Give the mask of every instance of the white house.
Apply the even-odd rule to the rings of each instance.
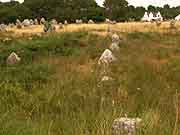
[[[177,21],[180,21],[180,13],[179,15],[175,17],[176,22]]]
[[[145,13],[141,20],[144,21],[150,22],[151,21],[163,21],[163,18],[160,12],[156,13],[149,12],[151,13],[146,12]]]

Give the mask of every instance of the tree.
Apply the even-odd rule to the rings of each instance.
[[[148,6],[148,11],[151,12],[157,12],[157,10],[155,6],[151,5]]]
[[[105,0],[104,5],[104,6],[106,10],[106,15],[107,15],[109,19],[121,21],[123,21],[127,20],[127,13],[128,7],[127,9],[128,5],[128,2],[125,0]]]

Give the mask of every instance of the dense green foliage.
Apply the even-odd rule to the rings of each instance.
[[[64,20],[68,20],[68,22],[75,22],[76,19],[82,19],[86,22],[90,19],[95,20],[93,21],[101,22],[105,20],[105,18],[109,18],[113,20],[122,21],[127,21],[134,20],[138,21],[143,16],[146,9],[143,7],[136,7],[127,4],[129,3],[125,0],[106,0],[104,4],[104,7],[99,7],[95,1],[96,0],[40,0],[24,0],[26,1],[22,4],[13,1],[8,3],[0,3],[0,22],[3,23],[15,22],[18,17],[21,20],[28,18],[28,19],[32,18],[36,18],[41,19],[39,18],[44,17],[47,19],[52,19],[54,18],[60,21],[64,22]],[[155,11],[160,11],[165,19],[171,19],[180,14],[180,7],[174,7],[170,8],[170,6],[166,4],[163,8],[161,7],[155,7],[151,5],[148,7],[148,11],[157,12]]]

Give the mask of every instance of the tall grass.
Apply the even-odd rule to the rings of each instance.
[[[23,39],[19,39],[9,42],[0,44],[1,55],[0,69],[1,67],[0,78],[0,134],[4,135],[60,135],[85,135],[83,134],[107,135],[111,135],[111,127],[113,120],[126,114],[130,117],[139,117],[143,119],[143,124],[138,134],[141,135],[172,135],[176,117],[176,113],[174,96],[178,90],[179,79],[178,75],[179,71],[179,46],[180,40],[178,40],[179,34],[174,34],[140,33],[133,33],[125,34],[125,40],[121,45],[118,62],[112,65],[110,73],[114,80],[106,83],[100,83],[100,79],[97,64],[97,60],[103,51],[111,42],[109,37],[102,37],[84,32],[72,33],[54,34],[39,38],[34,38],[31,40]],[[10,67],[5,64],[5,60],[11,51],[15,51],[22,59],[20,65]],[[179,123],[176,130],[179,135]]]

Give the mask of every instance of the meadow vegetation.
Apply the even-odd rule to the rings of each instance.
[[[125,38],[120,46],[120,52],[117,54],[119,59],[117,63],[113,64],[110,73],[114,80],[112,81],[101,83],[100,80],[99,68],[97,64],[98,59],[102,53],[111,43],[111,38],[108,36],[101,36],[94,33],[79,31],[81,32],[74,32],[54,33],[40,37],[33,36],[31,40],[27,38],[13,38],[9,41],[0,41],[0,107],[0,134],[5,135],[110,135],[112,123],[115,118],[126,116],[131,117],[140,117],[144,121],[139,131],[138,135],[170,135],[173,133],[176,120],[178,100],[175,96],[179,91],[179,87],[180,79],[179,75],[180,69],[180,33],[137,32],[125,33],[121,32],[117,33]],[[17,53],[22,59],[21,63],[17,65],[11,66],[6,66],[6,58],[12,51]],[[178,135],[180,132],[180,128],[178,124],[177,131]]]

